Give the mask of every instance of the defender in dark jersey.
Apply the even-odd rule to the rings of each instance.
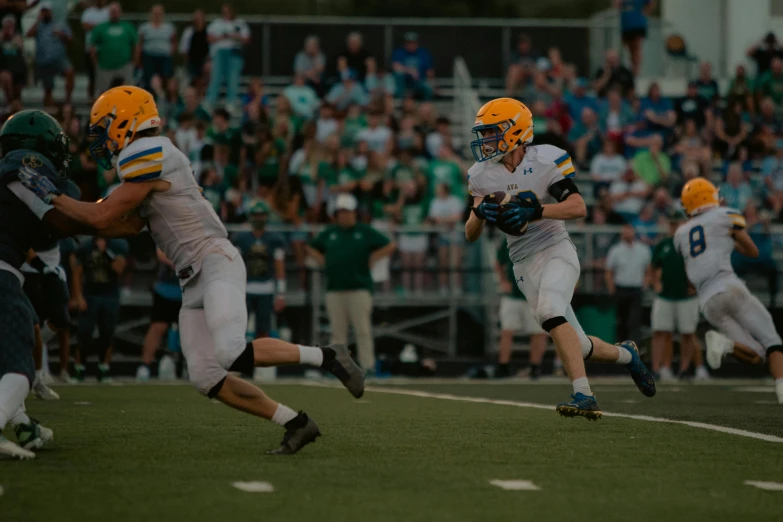
[[[44,250],[56,237],[95,232],[75,222],[40,199],[33,190],[22,185],[20,179],[43,177],[62,191],[65,187],[69,160],[67,138],[55,119],[42,111],[21,111],[8,119],[0,131],[0,296],[0,327],[3,333],[0,337],[0,432],[9,423],[14,425],[19,444],[14,443],[0,435],[0,457],[31,459],[36,455],[30,450],[40,448],[53,437],[52,431],[39,425],[25,414],[23,404],[34,378],[33,348],[35,341],[34,326],[38,319],[22,288],[24,278],[20,270],[30,250]],[[137,217],[130,217],[128,221],[118,224],[115,233],[120,234],[130,228]]]

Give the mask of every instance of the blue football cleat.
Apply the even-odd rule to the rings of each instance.
[[[567,417],[583,416],[589,420],[599,420],[602,416],[602,412],[594,396],[588,396],[581,393],[577,393],[570,396],[571,401],[562,403],[556,406],[556,411],[561,415]]]
[[[621,343],[617,343],[618,346],[627,350],[631,353],[632,361],[624,366],[629,372],[638,388],[646,397],[653,397],[656,393],[656,386],[654,376],[645,366],[640,357],[637,346],[633,341],[627,340]]]

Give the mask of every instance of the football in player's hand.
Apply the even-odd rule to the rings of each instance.
[[[526,222],[517,226],[511,227],[507,225],[507,220],[510,216],[509,211],[513,206],[534,207],[534,202],[526,199],[521,199],[514,195],[499,191],[488,195],[484,199],[486,202],[500,204],[499,214],[496,224],[497,228],[507,234],[514,236],[521,236],[527,231],[528,223]]]

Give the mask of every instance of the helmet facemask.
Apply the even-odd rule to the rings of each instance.
[[[477,125],[471,128],[477,139],[471,141],[471,150],[477,163],[493,159],[496,161],[502,160],[502,157],[516,147],[509,147],[506,138],[506,134],[512,126],[508,121],[499,123],[484,125]]]

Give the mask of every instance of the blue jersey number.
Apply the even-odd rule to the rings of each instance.
[[[699,225],[692,228],[689,233],[690,247],[690,256],[693,258],[697,257],[703,253],[706,249],[706,243],[703,226]]]
[[[534,207],[540,206],[540,204],[536,194],[532,191],[521,191],[516,194],[516,197],[520,199],[521,201],[526,203]]]

